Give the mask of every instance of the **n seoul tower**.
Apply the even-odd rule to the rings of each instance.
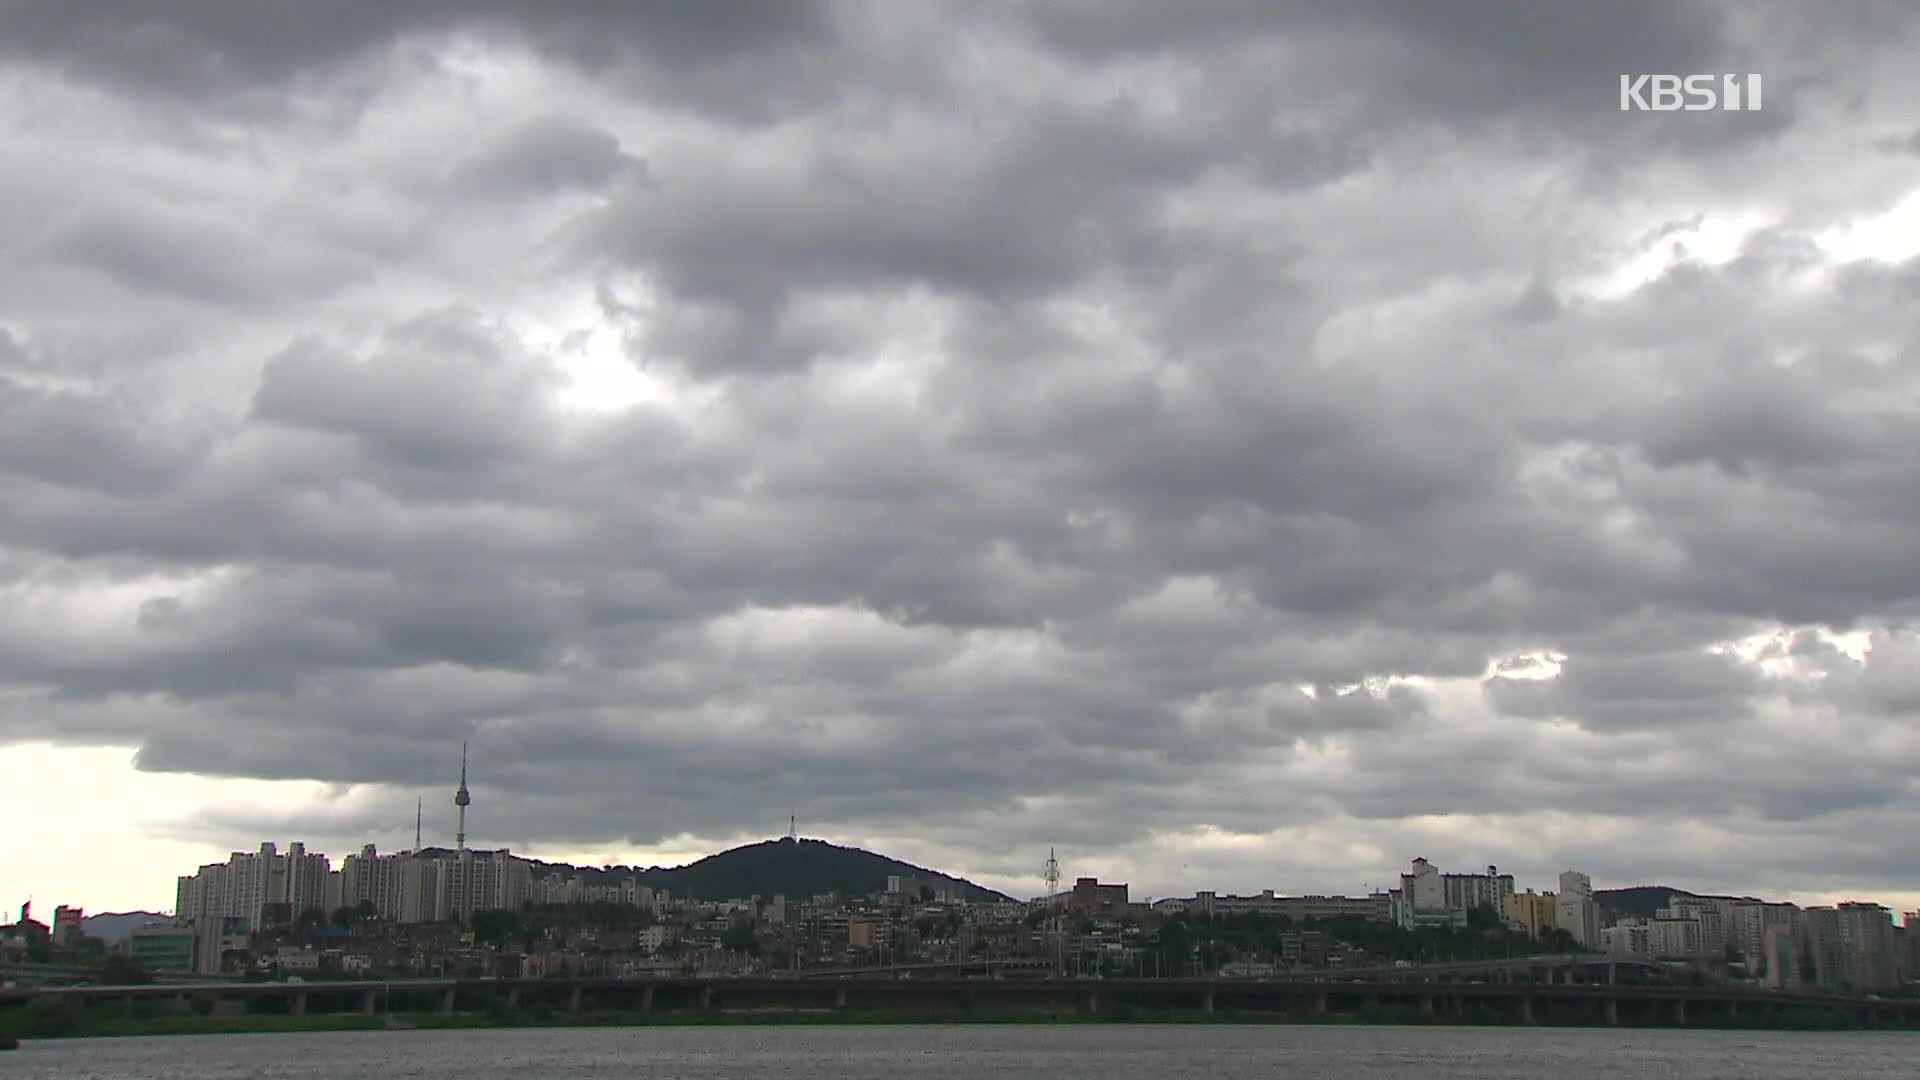
[[[458,821],[456,842],[458,852],[465,853],[465,824],[466,810],[472,801],[467,784],[467,743],[463,741],[462,748],[462,760],[460,782],[453,801],[458,809]]]

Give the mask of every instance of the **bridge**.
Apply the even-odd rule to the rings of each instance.
[[[1284,979],[878,978],[848,976],[831,980],[774,977],[710,978],[409,979],[384,981],[296,982],[19,988],[0,990],[0,1007],[19,1006],[36,998],[53,998],[84,1006],[147,1002],[183,1010],[196,997],[264,1011],[381,1013],[496,1008],[548,1008],[677,1012],[708,1009],[735,1012],[918,1009],[940,1013],[990,1009],[1084,1016],[1141,1009],[1214,1013],[1216,1009],[1305,1016],[1396,1007],[1440,1019],[1497,1016],[1521,1023],[1641,1023],[1738,1022],[1742,1016],[1769,1016],[1791,1008],[1840,1011],[1869,1026],[1920,1027],[1920,1001],[1777,993],[1720,986],[1679,987],[1579,981],[1442,982]]]
[[[89,983],[101,977],[98,968],[28,963],[0,964],[0,982],[29,986]],[[153,975],[155,982],[186,984],[229,981],[226,976],[166,972]]]
[[[1509,981],[1521,975],[1542,982],[1646,982],[1684,974],[1691,979],[1709,978],[1684,967],[1651,961],[1615,958],[1594,954],[1555,954],[1409,965],[1384,965],[1291,972],[1267,976],[1206,976],[1221,979],[1281,979],[1312,982],[1364,981],[1401,982],[1448,982],[1473,981],[1476,977]],[[960,963],[955,961],[798,970],[781,976],[808,979],[865,976],[915,977],[921,974],[1060,975],[1058,961],[1031,958],[991,959],[973,958]]]

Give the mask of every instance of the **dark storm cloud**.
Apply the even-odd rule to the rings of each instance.
[[[575,190],[596,190],[634,172],[644,175],[645,163],[623,152],[619,140],[604,130],[562,116],[536,118],[502,136],[492,145],[463,160],[451,173],[451,187],[505,198]]]
[[[312,340],[298,342],[267,360],[252,412],[260,420],[353,439],[381,460],[464,471],[485,468],[497,461],[542,452],[553,435],[538,404],[546,382],[538,368],[511,362],[500,339],[468,311],[454,310],[427,314],[388,330],[380,352],[363,362]]]
[[[1920,763],[1909,621],[1920,614],[1916,288],[1910,253],[1836,266],[1826,228],[1891,209],[1910,185],[1885,153],[1897,12],[1837,14],[1752,119],[1619,114],[1618,72],[1728,70],[1779,60],[1783,12],[1702,5],[1104,5],[924,12],[862,5],[357,6],[94,6],[0,3],[0,64],[55,106],[56,122],[8,113],[7,221],[21,221],[0,298],[0,734],[139,746],[141,768],[339,784],[292,813],[235,811],[182,828],[246,847],[256,831],[395,841],[415,790],[444,788],[460,739],[476,748],[480,835],[553,849],[759,835],[788,817],[1011,873],[1021,858],[982,837],[1072,844],[1141,876],[1142,887],[1356,889],[1419,851],[1546,875],[1577,859],[1605,883],[1640,874],[1591,837],[1685,833],[1687,857],[1646,871],[1800,886],[1785,865],[1865,815],[1911,813]],[[1827,865],[1865,886],[1892,880],[1893,855],[1846,848]],[[1719,258],[1705,233],[1777,209]],[[1179,870],[1245,876],[1256,862],[1300,878],[1186,882]],[[1781,630],[1758,666],[1718,645]],[[284,119],[334,98],[357,103],[326,126]],[[1864,664],[1819,630],[1874,631]],[[1659,263],[1625,285],[1594,284],[1637,257]],[[1207,830],[1285,838],[1208,849]],[[140,146],[102,152],[106,132],[138,129]]]
[[[1496,678],[1487,685],[1494,702],[1511,715],[1542,719],[1571,718],[1599,730],[1657,730],[1697,723],[1736,720],[1750,714],[1753,699],[1765,690],[1763,680],[1750,665],[1728,656],[1702,652],[1605,657],[1570,657],[1556,678],[1548,680]]]
[[[285,86],[298,79],[322,78],[336,67],[408,39],[459,30],[504,32],[527,39],[560,58],[593,66],[612,65],[630,54],[698,82],[700,69],[796,44],[829,40],[833,29],[825,4],[748,0],[719,7],[654,0],[573,4],[537,11],[507,2],[451,3],[438,0],[398,5],[358,0],[316,6],[291,0],[225,0],[192,4],[119,2],[91,5],[80,11],[50,0],[10,0],[0,6],[0,41],[15,60],[53,66],[84,78],[130,87],[199,97]]]

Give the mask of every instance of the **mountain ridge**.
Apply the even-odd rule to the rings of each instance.
[[[110,947],[128,941],[133,930],[156,923],[171,923],[171,916],[163,913],[143,911],[104,913],[81,917],[82,934],[106,942]]]
[[[1641,885],[1594,891],[1593,896],[1599,906],[1617,915],[1652,917],[1661,909],[1669,905],[1674,898],[1689,899],[1733,900],[1758,903],[1765,902],[1754,897],[1699,893],[1667,885]]]
[[[853,897],[885,891],[888,876],[910,876],[920,885],[943,883],[958,886],[960,898],[975,902],[1006,902],[1013,898],[965,879],[860,848],[842,846],[816,839],[783,837],[734,847],[679,866],[579,866],[528,858],[537,878],[566,873],[611,881],[635,876],[643,887],[668,890],[677,898],[713,900],[782,894],[795,899],[833,893]],[[423,854],[443,853],[446,849],[428,848]]]

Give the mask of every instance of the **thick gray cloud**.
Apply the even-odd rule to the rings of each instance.
[[[1742,891],[1896,889],[1912,852],[1852,842],[1861,821],[1920,810],[1914,535],[1920,524],[1920,225],[1912,219],[1910,18],[1896,5],[1842,5],[1811,26],[1790,6],[1395,4],[1038,5],[912,10],[884,5],[575,5],[534,18],[509,5],[58,5],[19,1],[1,5],[0,217],[0,739],[138,746],[142,769],[334,784],[308,803],[173,822],[171,834],[246,847],[264,833],[339,847],[400,838],[416,792],[443,788],[461,739],[476,752],[476,836],[542,851],[720,843],[803,822],[1021,889],[1051,843],[1080,870],[1133,877],[1142,889],[1360,889],[1411,858]],[[1764,72],[1761,114],[1620,113],[1620,73]]]

